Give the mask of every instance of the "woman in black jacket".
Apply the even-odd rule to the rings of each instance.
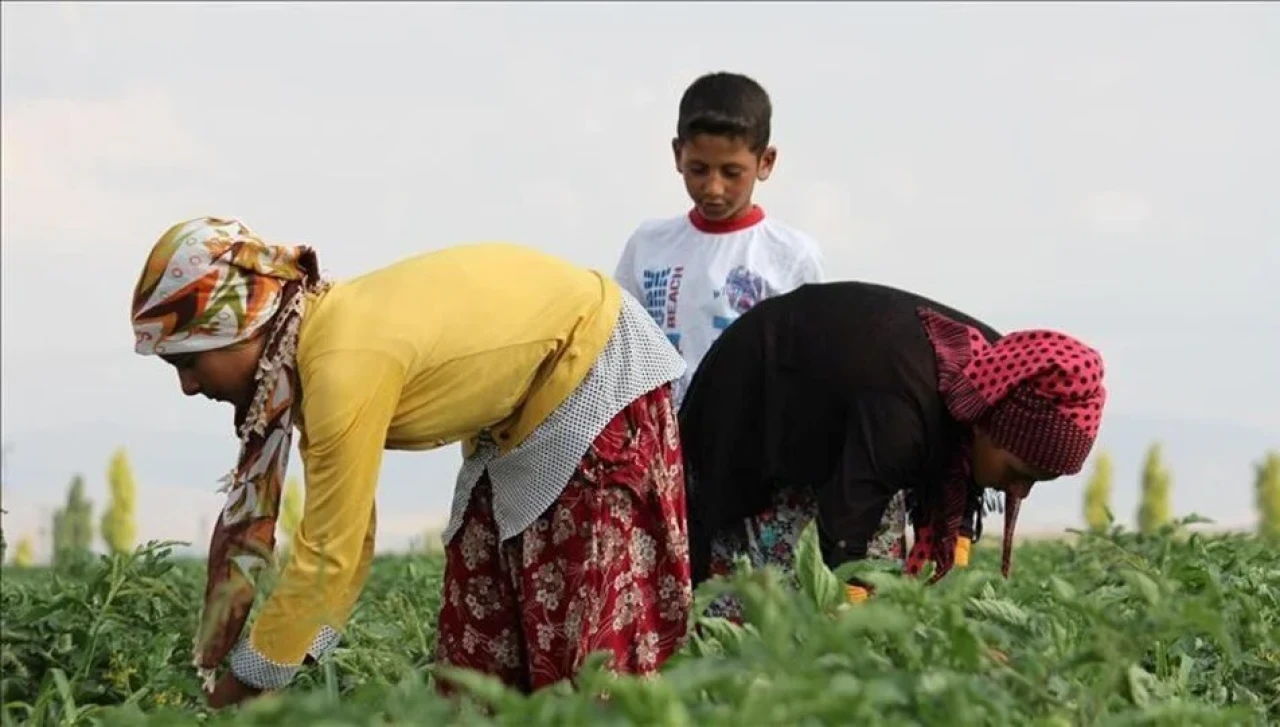
[[[906,560],[906,572],[917,575],[928,561],[936,564],[931,583],[952,569],[961,537],[980,536],[984,489],[1002,491],[1006,499],[1002,571],[1008,576],[1013,533],[1020,503],[1035,483],[1079,472],[1093,444],[1106,396],[1101,356],[1087,345],[1056,331],[1034,330],[1004,334],[956,310],[908,292],[858,281],[808,285],[758,304],[723,332],[696,370],[679,415],[685,461],[693,582],[730,571],[734,555],[745,553],[757,566],[769,563],[790,571],[795,541],[803,527],[816,518],[823,558],[830,567],[865,558],[886,506],[897,492],[906,491],[915,540]],[[867,591],[852,582],[849,597],[858,601]]]

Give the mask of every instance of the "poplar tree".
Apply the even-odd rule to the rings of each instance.
[[[67,500],[63,508],[54,513],[53,523],[54,566],[59,567],[88,559],[93,536],[92,503],[84,496],[84,484],[82,476],[76,475],[69,486]]]
[[[1099,454],[1084,492],[1084,515],[1088,528],[1094,532],[1105,532],[1111,524],[1110,505],[1112,486],[1113,466],[1109,455],[1104,452]]]
[[[1172,504],[1171,500],[1172,476],[1162,460],[1162,446],[1156,442],[1148,449],[1142,473],[1141,486],[1141,499],[1137,517],[1139,530],[1143,533],[1154,533],[1172,520]]]
[[[1259,515],[1259,534],[1266,538],[1280,540],[1280,452],[1270,450],[1261,463],[1256,465],[1256,503]]]
[[[296,478],[290,478],[286,483],[285,490],[282,496],[279,516],[277,520],[279,530],[282,537],[280,538],[286,549],[291,545],[295,533],[300,524],[302,518],[304,502],[304,497],[301,484]]]
[[[108,467],[108,479],[110,494],[109,504],[102,517],[100,525],[101,536],[109,551],[113,553],[127,553],[133,549],[136,535],[136,483],[124,448],[118,450],[113,454]]]
[[[19,539],[12,556],[12,560],[14,567],[23,568],[31,567],[34,563],[34,548],[30,537],[25,535]]]

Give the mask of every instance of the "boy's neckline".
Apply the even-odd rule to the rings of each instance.
[[[765,212],[759,205],[753,204],[749,210],[737,217],[727,220],[709,220],[702,215],[695,206],[688,214],[689,221],[698,230],[705,233],[718,234],[731,233],[747,229],[761,222],[765,217]]]

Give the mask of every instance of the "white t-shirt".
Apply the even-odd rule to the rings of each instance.
[[[614,276],[619,285],[641,302],[688,364],[684,376],[674,383],[676,405],[683,401],[684,393],[701,359],[724,328],[758,302],[822,280],[824,259],[816,241],[806,234],[766,215],[758,206],[749,215],[729,223],[709,221],[694,211],[680,217],[644,221],[626,242]]]

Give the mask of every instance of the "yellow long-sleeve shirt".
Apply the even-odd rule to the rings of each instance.
[[[322,626],[341,627],[365,583],[372,554],[374,497],[384,449],[426,450],[461,441],[472,445],[482,429],[489,428],[504,451],[516,446],[577,388],[610,338],[621,306],[621,290],[610,278],[531,249],[502,243],[483,243],[424,254],[334,286],[308,303],[299,334],[298,367],[301,384],[300,449],[305,471],[306,494],[304,511],[285,570],[250,631],[249,647],[278,666],[298,665]]]

